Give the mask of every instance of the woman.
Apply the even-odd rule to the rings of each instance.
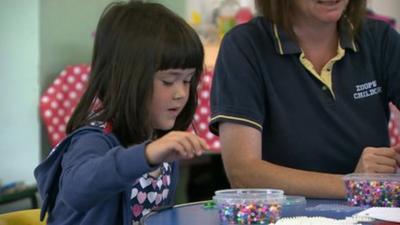
[[[400,38],[397,32],[384,23],[364,19],[366,4],[365,0],[260,0],[257,5],[263,16],[255,19],[230,31],[224,38],[217,61],[213,83],[211,100],[212,116],[209,129],[220,135],[223,162],[231,185],[235,187],[266,187],[283,189],[286,194],[296,194],[310,197],[345,198],[345,188],[342,179],[343,174],[355,172],[364,173],[394,173],[400,162],[399,156],[400,147],[389,147],[387,124],[389,117],[388,103],[392,102],[399,108],[400,102]]]

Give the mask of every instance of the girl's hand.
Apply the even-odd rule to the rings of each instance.
[[[357,173],[395,173],[397,167],[399,163],[397,158],[400,151],[400,145],[395,147],[382,147],[378,148],[372,147],[368,147],[364,149],[354,172]]]
[[[200,156],[203,152],[209,148],[206,142],[201,138],[196,135],[189,132],[177,131],[171,131],[162,137],[152,142],[146,146],[145,154],[149,164],[152,165],[157,165],[163,162],[170,162],[175,160],[184,159],[189,159],[194,157],[195,155]]]

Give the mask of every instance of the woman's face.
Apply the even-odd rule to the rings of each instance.
[[[181,112],[185,106],[189,98],[191,81],[195,73],[194,67],[189,69],[171,69],[159,71],[156,73],[153,81],[153,93],[152,100],[150,104],[150,117],[153,129],[166,130],[173,128],[177,117]]]
[[[299,21],[308,23],[313,24],[326,24],[337,23],[341,17],[348,4],[349,0],[294,0],[295,4],[295,21]]]

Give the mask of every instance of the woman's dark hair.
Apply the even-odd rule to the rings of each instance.
[[[297,38],[292,28],[293,22],[293,17],[289,15],[294,15],[295,3],[296,0],[256,0],[257,9],[265,18],[273,22],[284,29],[288,34],[295,38]],[[339,26],[345,31],[349,33],[353,38],[356,36],[360,29],[362,23],[365,16],[366,10],[366,0],[349,0],[348,6],[344,12],[342,17],[339,22]]]
[[[89,80],[88,86],[67,125],[67,134],[94,121],[111,122],[113,132],[124,146],[140,143],[148,139],[154,134],[150,122],[148,105],[153,93],[153,81],[155,73],[160,70],[175,68],[182,69],[195,68],[195,74],[190,85],[189,99],[183,110],[177,118],[173,130],[187,130],[193,118],[197,104],[197,88],[203,68],[204,50],[198,35],[184,20],[162,5],[155,3],[145,3],[136,1],[111,3],[103,13],[97,26]],[[156,131],[156,136],[161,136],[169,131]],[[99,100],[101,106],[99,111],[93,114]]]

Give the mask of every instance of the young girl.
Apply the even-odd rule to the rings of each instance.
[[[203,66],[203,47],[196,33],[185,21],[160,4],[132,2],[114,3],[107,8],[101,17],[96,32],[91,74],[87,89],[69,122],[67,128],[68,137],[61,142],[52,152],[49,157],[36,168],[35,173],[40,193],[43,199],[42,218],[47,211],[48,224],[122,224],[127,225],[138,220],[152,209],[172,204],[176,187],[178,167],[175,160],[191,158],[202,153],[208,147],[204,140],[193,134],[185,131],[191,123],[197,103],[196,89]]]

